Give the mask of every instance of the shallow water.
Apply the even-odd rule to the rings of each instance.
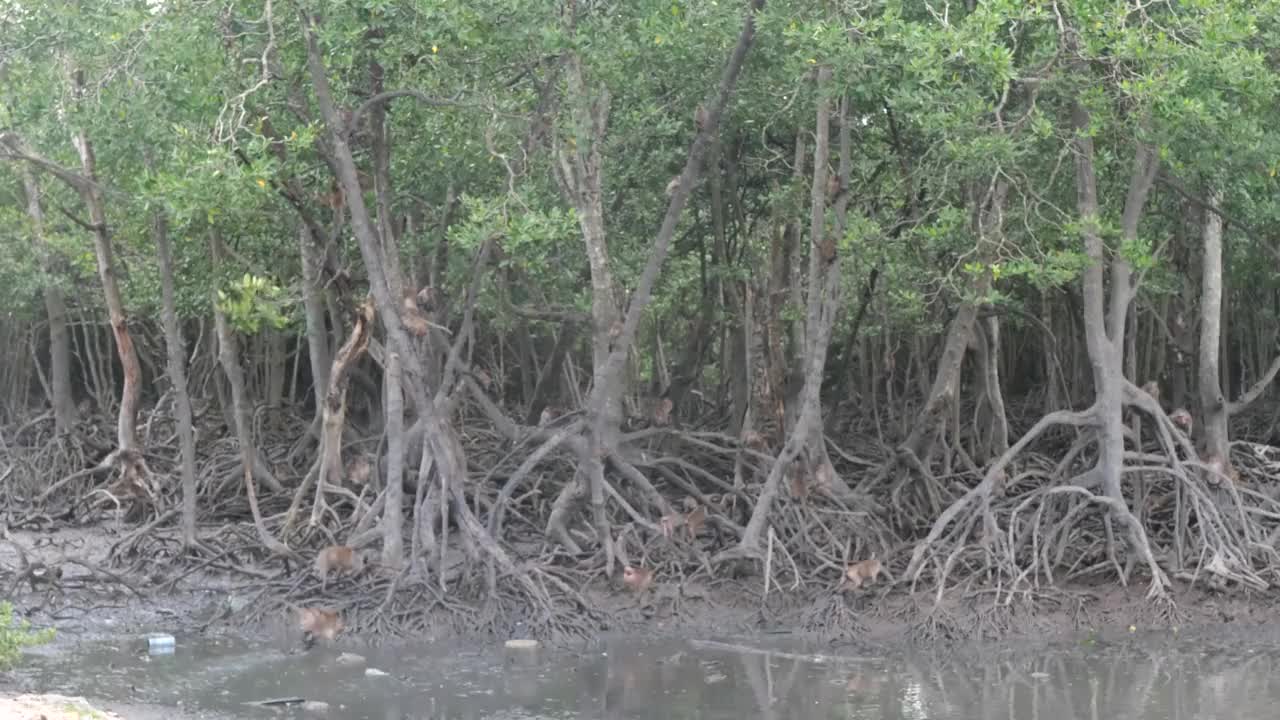
[[[1091,643],[1040,653],[990,651],[968,656],[829,659],[814,661],[797,643],[773,645],[774,653],[743,652],[695,641],[610,640],[588,650],[513,654],[497,645],[461,651],[427,648],[340,648],[366,656],[368,665],[391,673],[384,677],[366,677],[363,667],[337,664],[338,649],[321,647],[291,655],[271,646],[180,637],[173,655],[149,656],[134,640],[84,646],[66,653],[30,656],[20,672],[34,689],[121,703],[153,703],[241,718],[305,717],[300,707],[260,708],[246,702],[293,696],[330,703],[328,718],[395,720],[406,718],[696,718],[704,720],[782,719],[933,720],[1025,719],[1032,720],[1259,720],[1280,717],[1280,641],[1262,632],[1244,642],[1132,637],[1114,643]]]

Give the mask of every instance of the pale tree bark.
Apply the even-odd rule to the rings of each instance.
[[[1202,274],[1200,304],[1201,311],[1198,368],[1198,385],[1206,464],[1218,472],[1229,473],[1228,436],[1228,408],[1220,380],[1220,339],[1222,322],[1223,266],[1223,220],[1217,213],[1205,211],[1202,236]],[[1221,191],[1212,198],[1215,205],[1221,205]]]
[[[975,324],[975,338],[979,395],[976,399],[978,405],[976,429],[975,461],[981,465],[1004,454],[1009,448],[1009,429],[1004,403],[1000,372],[1000,333],[999,317],[993,315],[978,320]]]
[[[225,315],[219,306],[216,292],[212,295],[215,326],[218,342],[218,358],[230,388],[232,408],[233,425],[240,453],[241,468],[254,525],[260,542],[274,554],[284,557],[297,557],[295,553],[286,545],[273,536],[266,526],[259,507],[255,479],[255,463],[257,459],[257,451],[253,441],[249,406],[238,340]],[[210,251],[215,273],[220,268],[222,260],[221,240],[212,229],[209,234]]]
[[[1237,401],[1229,402],[1221,384],[1221,359],[1224,318],[1222,306],[1225,291],[1223,256],[1224,218],[1219,209],[1222,205],[1223,192],[1219,189],[1212,193],[1204,211],[1202,238],[1198,364],[1198,392],[1200,404],[1200,424],[1203,438],[1205,463],[1213,474],[1211,483],[1223,478],[1235,480],[1237,475],[1229,456],[1229,420],[1232,415],[1243,410],[1265,392],[1280,371],[1280,355],[1276,356],[1269,367],[1252,387],[1245,391]]]
[[[1231,416],[1243,410],[1263,394],[1280,371],[1280,354],[1273,358],[1271,364],[1254,385],[1245,391],[1237,401],[1228,402],[1221,384],[1220,365],[1224,317],[1222,309],[1223,296],[1226,292],[1224,280],[1223,253],[1224,218],[1214,209],[1206,209],[1202,235],[1202,268],[1198,382],[1205,462],[1215,476],[1211,481],[1226,478],[1234,481],[1238,475],[1229,458],[1229,421]],[[1222,207],[1222,193],[1220,189],[1212,195],[1210,205],[1214,208]]]
[[[320,420],[319,450],[317,459],[297,490],[286,514],[284,529],[286,536],[292,528],[298,511],[311,489],[312,482],[317,484],[309,523],[314,525],[320,521],[325,505],[324,495],[331,489],[340,486],[343,467],[341,452],[343,432],[345,428],[352,368],[367,350],[372,329],[373,306],[367,301],[358,308],[349,337],[335,353],[331,368],[325,371],[327,383],[323,390],[323,399],[318,416]]]
[[[181,457],[180,468],[182,491],[182,536],[184,545],[191,548],[196,542],[196,454],[191,404],[185,365],[186,360],[185,347],[177,315],[174,264],[166,219],[162,211],[157,210],[153,216],[152,231],[160,264],[162,299],[161,317],[166,346],[166,364],[168,376],[174,392],[174,406]]]
[[[51,365],[49,375],[50,399],[54,415],[56,434],[63,435],[68,434],[76,422],[78,413],[72,391],[70,365],[71,352],[66,313],[66,304],[62,291],[54,281],[51,252],[44,234],[44,219],[39,182],[29,166],[22,164],[20,171],[27,203],[27,213],[32,225],[34,245],[41,269],[46,276],[42,291],[49,328],[49,348]]]
[[[838,243],[843,230],[847,199],[837,195],[837,222],[833,232],[828,234],[826,225],[831,109],[827,94],[832,75],[829,64],[817,68],[816,92],[817,96],[815,142],[811,194],[810,239],[806,311],[803,383],[797,419],[769,473],[738,545],[718,555],[717,562],[762,555],[761,542],[772,505],[778,494],[781,481],[793,462],[801,462],[801,468],[790,471],[800,473],[805,486],[819,482],[828,493],[836,479],[826,455],[822,430],[820,393],[827,352],[840,296],[840,268]],[[846,98],[841,119],[841,182],[847,181],[851,166]]]
[[[387,473],[385,487],[385,500],[382,531],[383,536],[382,565],[392,569],[399,569],[403,562],[402,517],[403,506],[404,430],[404,408],[400,356],[394,352],[388,352],[386,358],[385,388],[386,396]]]
[[[458,525],[465,537],[480,544],[486,554],[505,572],[513,576],[526,592],[537,598],[544,594],[484,529],[469,507],[465,493],[467,475],[466,456],[457,433],[441,410],[447,403],[436,404],[428,394],[427,385],[429,380],[400,314],[401,298],[394,295],[384,264],[399,259],[386,257],[362,195],[357,171],[342,119],[334,102],[317,35],[317,21],[310,11],[300,6],[299,12],[306,48],[307,66],[341,189],[347,200],[352,231],[359,245],[377,312],[389,341],[388,351],[400,353],[405,372],[404,384],[419,416],[426,452],[434,466],[442,488],[441,502],[451,502]]]
[[[574,206],[578,216],[590,270],[591,286],[593,385],[618,384],[615,392],[608,393],[611,401],[605,404],[600,421],[607,437],[606,444],[613,445],[621,422],[625,375],[613,379],[601,374],[606,370],[612,337],[617,335],[620,315],[616,298],[617,291],[610,267],[603,206],[601,150],[605,139],[611,95],[606,87],[590,94],[586,87],[580,60],[575,53],[566,59],[573,133],[572,150],[564,147],[565,143],[557,143],[556,177],[564,195]]]
[[[100,467],[118,466],[121,471],[121,484],[134,493],[152,494],[152,490],[147,483],[150,474],[138,445],[136,426],[139,407],[141,366],[128,326],[128,320],[117,281],[114,255],[107,220],[102,188],[96,177],[96,160],[92,144],[85,129],[73,131],[71,140],[77,151],[81,166],[79,173],[66,169],[28,149],[16,133],[0,131],[0,157],[19,160],[32,164],[55,176],[77,192],[89,212],[88,226],[92,233],[96,263],[123,376],[120,407],[117,419],[117,449],[100,463]],[[84,88],[83,73],[71,71],[71,89],[73,97],[79,102]]]
[[[603,461],[607,456],[633,480],[641,483],[646,478],[617,455],[617,426],[611,419],[614,407],[620,407],[625,363],[642,315],[651,299],[652,292],[684,208],[702,170],[703,160],[736,85],[755,34],[755,14],[764,6],[764,0],[750,0],[743,28],[723,72],[713,98],[696,116],[697,131],[681,173],[672,183],[669,203],[647,262],[639,278],[619,327],[608,331],[611,341],[605,362],[596,366],[593,375],[597,380],[592,387],[586,409],[588,424],[586,447],[580,455],[581,471],[589,483],[595,524],[605,551],[607,566],[613,568],[614,548],[603,511],[604,486]],[[603,129],[603,115],[598,125]],[[662,502],[660,495],[653,501]]]
[[[917,578],[926,558],[938,551],[933,547],[949,528],[954,528],[961,511],[973,504],[986,532],[994,532],[996,522],[989,503],[1009,461],[1050,427],[1063,424],[1094,429],[1099,456],[1092,468],[1051,491],[1084,496],[1088,502],[1106,507],[1107,548],[1124,584],[1135,562],[1142,561],[1152,575],[1148,599],[1166,600],[1170,580],[1157,563],[1144,529],[1122,493],[1125,430],[1122,413],[1126,401],[1152,414],[1160,411],[1149,395],[1125,379],[1123,356],[1126,315],[1134,293],[1132,269],[1118,251],[1109,260],[1099,224],[1100,215],[1090,111],[1077,99],[1071,115],[1078,210],[1084,251],[1089,260],[1082,276],[1084,333],[1095,387],[1095,404],[1081,412],[1057,411],[1045,416],[989,467],[982,481],[943,511],[924,540],[916,544],[905,576]],[[1157,162],[1153,148],[1138,137],[1121,222],[1122,238],[1135,241],[1143,208],[1154,179]],[[1121,523],[1128,549],[1127,566],[1119,569],[1110,538],[1113,520]],[[1162,442],[1172,449],[1167,424],[1161,428]],[[951,540],[962,547],[970,541],[954,535]],[[937,592],[941,596],[946,578],[941,576]],[[1180,443],[1186,452],[1194,452],[1184,438]],[[1106,276],[1109,271],[1111,292],[1108,298]]]
[[[391,172],[390,130],[387,121],[386,104],[376,102],[367,113],[370,130],[370,146],[373,163],[373,179],[377,212],[377,224],[387,278],[393,297],[402,297],[405,285],[400,262],[399,241],[393,210],[393,194]],[[374,96],[384,91],[384,68],[375,60],[369,60],[370,93]],[[383,37],[383,32],[379,27],[368,30],[367,38],[371,40]]]
[[[123,375],[120,407],[117,420],[117,448],[131,456],[138,452],[136,425],[139,408],[141,367],[128,325],[128,319],[118,284],[115,258],[108,227],[102,189],[97,179],[95,155],[92,142],[84,128],[74,131],[72,140],[80,158],[82,175],[88,181],[77,188],[88,210],[92,227],[96,262]],[[73,93],[78,99],[84,90],[84,77],[80,70],[72,73]]]
[[[1152,573],[1150,597],[1163,596],[1168,580],[1163,571],[1155,564],[1146,534],[1124,498],[1122,490],[1125,432],[1123,416],[1127,380],[1124,375],[1125,326],[1129,307],[1135,292],[1132,268],[1121,252],[1113,253],[1109,265],[1110,297],[1104,285],[1104,267],[1108,266],[1105,244],[1099,230],[1100,208],[1097,197],[1097,181],[1089,110],[1078,100],[1071,115],[1076,136],[1075,160],[1078,206],[1082,224],[1085,250],[1089,260],[1083,274],[1084,322],[1087,348],[1093,372],[1095,400],[1091,411],[1097,435],[1098,459],[1086,479],[1101,486],[1112,516],[1127,529],[1125,537],[1129,552],[1121,578],[1124,583],[1135,562],[1145,561]],[[1138,139],[1121,220],[1122,237],[1127,241],[1136,240],[1140,219],[1159,164],[1152,146]]]
[[[330,336],[326,328],[326,314],[323,285],[320,273],[323,261],[309,227],[305,223],[299,225],[299,243],[302,263],[303,285],[302,290],[309,358],[314,386],[313,392],[317,419],[322,416],[325,394],[329,384],[329,372],[332,361],[332,349],[329,341]]]
[[[973,335],[981,302],[991,291],[993,280],[991,272],[981,272],[974,285],[975,298],[963,300],[948,328],[943,350],[926,401],[917,416],[907,439],[898,447],[894,457],[875,475],[862,482],[860,489],[879,484],[901,463],[928,478],[929,473],[924,459],[933,447],[948,411],[957,399],[964,356]],[[976,254],[979,262],[987,263],[993,259],[1003,224],[1004,207],[1010,187],[1002,173],[996,172],[975,197],[978,235]]]

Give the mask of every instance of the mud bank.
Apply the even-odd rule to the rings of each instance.
[[[0,718],[10,720],[230,720],[230,717],[203,712],[188,712],[168,706],[104,702],[90,702],[84,698],[48,693],[39,694],[6,692],[0,684]]]
[[[904,586],[884,582],[859,592],[840,595],[828,590],[788,593],[774,589],[764,600],[758,578],[702,584],[670,584],[643,600],[619,591],[600,581],[583,596],[605,610],[592,635],[620,634],[675,638],[728,636],[746,638],[786,635],[839,647],[891,652],[909,648],[978,647],[985,643],[1058,643],[1152,631],[1190,633],[1206,628],[1266,626],[1280,616],[1277,598],[1271,593],[1232,588],[1219,591],[1174,581],[1168,603],[1153,603],[1146,598],[1147,585],[1138,578],[1126,588],[1113,583],[1080,584],[1011,595],[981,588],[949,591],[939,602],[933,592],[908,593]],[[90,569],[104,562],[107,547],[123,530],[103,525],[13,534],[33,558],[66,568],[56,585],[19,588],[12,599],[17,611],[37,627],[55,627],[56,641],[32,652],[63,652],[83,642],[134,637],[154,631],[288,643],[284,628],[292,622],[284,607],[256,622],[246,622],[227,608],[252,593],[252,583],[231,574],[203,570],[178,577],[123,575],[117,580]],[[432,632],[411,638],[375,637],[358,618],[351,619],[338,644],[400,642],[475,643],[476,634],[459,630],[442,611],[426,622]],[[20,561],[10,544],[0,542],[0,568],[7,577]],[[492,627],[519,627],[513,618],[497,618]],[[69,557],[85,561],[84,567],[66,561]],[[505,638],[494,636],[483,639],[495,643]]]

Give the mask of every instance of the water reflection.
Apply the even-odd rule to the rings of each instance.
[[[798,647],[736,651],[729,645],[679,641],[616,640],[578,653],[541,653],[531,660],[514,660],[499,649],[444,653],[424,648],[364,649],[369,664],[389,671],[386,677],[366,677],[362,666],[340,666],[337,650],[320,648],[304,655],[238,643],[209,643],[180,637],[175,655],[151,658],[127,645],[87,647],[70,656],[34,657],[24,670],[26,682],[38,689],[122,702],[167,704],[232,714],[236,717],[301,717],[300,709],[268,710],[245,705],[246,701],[293,696],[329,702],[332,718],[399,720],[403,718],[594,718],[734,720],[812,720],[834,718],[865,720],[1196,720],[1269,720],[1280,715],[1280,690],[1275,679],[1280,645],[1269,642],[1207,644],[1134,639],[1120,644],[1083,646],[1031,655],[1003,652],[940,659],[923,657],[815,659]]]

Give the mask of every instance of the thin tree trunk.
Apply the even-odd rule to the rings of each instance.
[[[67,325],[66,306],[62,291],[53,280],[51,250],[44,235],[44,220],[40,189],[36,176],[27,164],[21,164],[20,171],[27,202],[27,212],[32,224],[36,254],[45,277],[42,291],[49,327],[49,347],[51,366],[48,380],[50,400],[54,414],[56,434],[63,435],[68,434],[76,422],[78,414],[72,391],[70,367],[71,348]]]
[[[403,562],[402,535],[402,501],[404,477],[404,407],[401,378],[401,364],[399,354],[390,351],[386,357],[386,408],[387,458],[386,497],[382,528],[383,534],[382,565],[392,569],[399,569]]]
[[[400,262],[399,245],[392,205],[390,134],[384,104],[375,104],[368,113],[373,164],[373,175],[377,213],[377,225],[381,242],[381,253],[385,260],[386,277],[393,297],[402,298],[405,286]],[[384,72],[380,64],[375,61],[369,61],[370,87],[371,94],[382,93]],[[370,35],[381,35],[381,29],[370,29]]]
[[[302,264],[303,284],[302,289],[309,357],[314,390],[315,414],[318,419],[322,414],[325,394],[329,384],[329,371],[332,363],[330,337],[326,327],[326,313],[320,271],[323,260],[317,256],[318,249],[308,226],[304,223],[299,225],[299,239]]]
[[[1086,254],[1090,260],[1083,273],[1084,327],[1095,388],[1094,418],[1098,436],[1098,458],[1091,472],[1111,500],[1109,512],[1129,530],[1125,535],[1129,551],[1121,581],[1125,583],[1134,563],[1140,559],[1147,561],[1153,575],[1151,593],[1161,595],[1168,582],[1160,568],[1154,564],[1145,532],[1133,515],[1122,493],[1122,481],[1125,436],[1123,423],[1125,326],[1129,305],[1133,298],[1132,270],[1122,253],[1115,253],[1110,262],[1110,298],[1105,297],[1104,270],[1107,263],[1105,246],[1098,225],[1100,214],[1092,137],[1089,132],[1090,112],[1077,100],[1072,115],[1076,146],[1075,160],[1078,202]],[[1138,141],[1121,221],[1122,236],[1127,240],[1135,240],[1143,207],[1152,184],[1158,163],[1151,147]]]
[[[253,443],[249,404],[246,395],[244,374],[240,359],[239,344],[234,331],[230,326],[224,312],[219,308],[216,292],[213,296],[213,309],[219,349],[218,358],[230,387],[233,423],[239,449],[243,475],[255,528],[260,542],[277,555],[293,557],[295,553],[273,536],[265,524],[258,505],[256,488],[254,478],[255,472],[256,448]],[[221,241],[212,229],[209,238],[212,262],[216,273],[222,262]]]
[[[162,211],[157,210],[153,217],[152,234],[156,244],[161,276],[162,301],[161,316],[166,346],[167,371],[174,394],[174,405],[181,458],[180,471],[182,490],[182,538],[185,547],[192,547],[196,541],[196,457],[192,411],[185,364],[186,360],[185,345],[177,316],[174,263],[166,219]]]
[[[79,129],[74,134],[73,141],[78,153],[84,178],[88,181],[79,187],[80,195],[88,210],[92,226],[96,262],[123,375],[120,406],[117,419],[117,444],[121,451],[138,451],[136,427],[140,396],[141,367],[128,325],[128,320],[116,276],[115,262],[102,193],[96,174],[96,159],[92,143],[84,129]],[[73,92],[78,98],[84,90],[84,80],[82,71],[74,71],[73,76]]]
[[[961,370],[965,353],[975,328],[979,307],[976,301],[963,301],[949,326],[942,353],[926,401],[917,415],[907,438],[899,447],[896,456],[873,477],[863,482],[863,487],[880,483],[904,458],[913,470],[925,471],[924,459],[933,446],[948,410],[958,397]],[[982,263],[988,261],[1002,231],[1004,206],[1009,188],[1007,181],[995,174],[982,193],[975,193],[974,199],[978,230],[977,256]],[[979,301],[990,292],[992,285],[991,272],[983,272],[978,276],[974,290]]]
[[[1200,303],[1201,310],[1198,367],[1198,387],[1206,463],[1216,471],[1230,476],[1228,424],[1228,409],[1220,379],[1220,338],[1222,323],[1223,268],[1223,219],[1216,213],[1206,210],[1203,224],[1202,245],[1202,273]],[[1217,190],[1212,196],[1214,206],[1221,206],[1222,192]]]
[[[806,485],[819,477],[833,477],[823,444],[820,393],[827,352],[839,298],[840,270],[837,235],[828,236],[826,225],[826,205],[828,190],[829,137],[831,114],[827,90],[832,74],[831,66],[821,65],[817,73],[816,135],[811,193],[810,250],[804,358],[805,365],[798,417],[766,480],[738,545],[718,556],[718,562],[741,557],[758,557],[762,552],[760,545],[768,518],[782,478],[790,466],[807,448],[812,459],[806,458],[797,472],[802,474]],[[847,122],[842,122],[842,173],[849,172]]]
[[[580,59],[574,54],[567,59],[572,116],[578,141],[573,150],[560,147],[557,157],[557,179],[565,196],[576,208],[590,269],[591,289],[593,387],[617,384],[607,396],[608,400],[602,407],[600,422],[603,442],[607,448],[615,445],[621,422],[625,375],[612,378],[604,375],[613,339],[618,334],[620,313],[616,300],[617,291],[610,267],[608,244],[603,211],[601,153],[606,133],[611,93],[604,87],[592,97],[588,96]]]
[[[458,519],[462,527],[472,531],[478,525],[471,516],[462,494],[466,480],[466,457],[457,434],[427,394],[428,379],[400,315],[401,298],[394,295],[383,264],[384,256],[362,195],[356,167],[341,119],[333,99],[317,36],[316,19],[306,9],[299,9],[306,48],[308,68],[339,182],[348,203],[352,229],[358,243],[379,317],[389,340],[389,350],[399,352],[406,365],[405,385],[420,417],[427,449],[435,466],[446,497],[451,495],[459,501],[453,505],[464,515]],[[509,558],[501,550],[483,538],[475,538],[506,568],[510,568]],[[521,583],[527,586],[528,578],[522,572],[514,571]],[[388,263],[399,258],[384,258]]]

